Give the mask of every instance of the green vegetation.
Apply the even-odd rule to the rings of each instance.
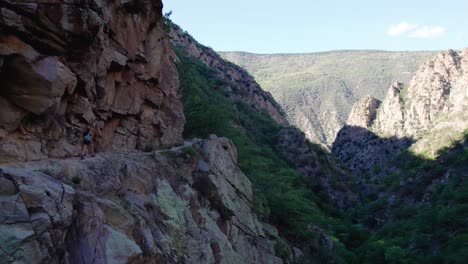
[[[177,51],[180,61],[178,65],[187,123],[184,138],[207,137],[210,133],[230,138],[237,147],[239,165],[253,183],[254,193],[253,208],[262,219],[275,225],[279,230],[281,236],[310,249],[309,263],[326,263],[332,261],[336,263],[464,263],[468,256],[468,237],[466,220],[468,216],[468,186],[466,182],[468,158],[466,147],[460,145],[450,150],[444,150],[436,160],[429,160],[406,151],[402,153],[388,164],[377,166],[361,179],[375,187],[363,199],[363,203],[344,212],[331,206],[320,193],[322,188],[319,183],[311,188],[292,166],[285,161],[277,147],[277,134],[282,128],[265,113],[258,111],[252,106],[232,99],[224,88],[228,86],[232,89],[243,90],[237,84],[219,78],[215,72],[197,60],[189,58],[181,51]],[[275,246],[278,255],[286,259],[291,254],[283,240],[278,240]],[[323,150],[315,146],[321,164],[326,164],[326,156]],[[376,174],[387,174],[377,179]],[[340,184],[332,180],[330,184]]]
[[[241,89],[234,83],[229,83],[219,78],[215,72],[200,62],[187,56],[183,52],[176,49],[180,61],[178,65],[182,94],[182,101],[184,105],[187,122],[184,132],[185,138],[200,137],[204,138],[211,134],[227,137],[233,141],[237,149],[239,166],[252,182],[254,190],[254,209],[263,220],[273,223],[279,228],[281,235],[289,239],[310,243],[311,251],[315,252],[317,259],[344,259],[346,255],[354,257],[339,240],[343,238],[354,240],[345,235],[350,228],[337,218],[331,217],[316,204],[321,201],[305,183],[301,175],[288,164],[276,148],[277,135],[281,128],[268,114],[257,110],[252,106],[239,101],[232,101],[222,88],[228,85],[233,89]],[[332,248],[314,246],[319,239],[315,227],[335,237]],[[280,253],[285,254],[284,248]]]
[[[331,146],[338,131],[346,120],[354,103],[365,96],[369,95],[380,100],[384,99],[390,85],[397,80],[406,84],[421,64],[434,56],[437,52],[403,52],[369,51],[336,51],[301,54],[256,54],[237,52],[220,52],[222,57],[235,63],[249,71],[264,90],[271,92],[276,101],[283,107],[291,123],[310,135],[313,142],[320,143]]]
[[[354,210],[354,217],[360,218],[366,225],[375,229],[373,235],[356,250],[361,263],[465,263],[468,258],[468,200],[468,184],[467,180],[468,162],[468,151],[465,140],[452,148],[441,151],[438,160],[429,160],[406,151],[397,156],[386,166],[393,169],[394,173],[385,176],[378,184],[379,188],[376,193],[368,196],[368,200],[360,207]],[[389,218],[380,223],[376,219]]]
[[[197,151],[195,149],[193,146],[188,146],[186,147],[185,147],[182,149],[183,153],[184,153],[189,156],[192,157],[196,156]]]
[[[169,150],[165,150],[161,152],[161,156],[162,155],[169,160],[175,160],[177,156],[177,153],[173,151]]]

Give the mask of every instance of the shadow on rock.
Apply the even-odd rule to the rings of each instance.
[[[406,149],[414,143],[413,138],[399,138],[394,136],[387,138],[381,138],[376,134],[362,127],[354,126],[345,126],[338,133],[335,141],[332,146],[332,153],[348,166],[354,176],[361,175],[366,173],[373,169],[378,171],[378,167],[385,163],[397,154]]]

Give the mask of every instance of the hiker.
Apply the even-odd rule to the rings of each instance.
[[[84,159],[85,151],[89,153],[90,152],[92,157],[96,156],[94,155],[93,136],[93,132],[91,126],[88,125],[86,128],[85,132],[83,133],[82,144],[81,159]],[[89,147],[90,149],[90,150],[88,149]]]

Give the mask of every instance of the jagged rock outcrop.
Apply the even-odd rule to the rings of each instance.
[[[407,136],[420,137],[420,134],[428,131],[434,126],[434,122],[443,115],[451,114],[451,112],[466,111],[467,104],[468,82],[468,48],[459,52],[451,50],[440,54],[429,62],[425,64],[421,68],[412,79],[405,99],[408,101],[405,116],[405,133]]]
[[[458,119],[459,116],[466,117],[466,109],[468,106],[468,49],[465,49],[460,52],[449,50],[438,55],[427,63],[423,64],[411,80],[409,86],[405,89],[401,83],[391,88],[379,111],[378,116],[375,122],[375,131],[382,135],[392,135],[417,139],[423,138],[435,128],[442,119]],[[462,118],[461,123],[454,120],[451,125],[445,124],[445,127],[451,126],[459,132],[467,128],[467,123],[466,118]]]
[[[389,89],[385,98],[381,106],[378,110],[378,115],[375,119],[371,119],[371,123],[374,123],[374,130],[377,131],[384,136],[397,136],[401,137],[405,134],[403,129],[404,125],[404,102],[402,98],[402,90],[404,89],[404,85],[399,82],[395,82]]]
[[[368,128],[372,125],[372,121],[375,119],[378,106],[380,102],[376,99],[369,96],[366,96],[353,106],[351,112],[347,121],[347,125],[351,126],[355,126],[359,127]]]
[[[81,161],[77,159],[53,160],[2,165],[0,171],[0,258],[2,263],[283,263],[275,256],[273,242],[277,237],[277,231],[271,226],[260,222],[251,210],[252,192],[251,183],[237,166],[237,154],[233,144],[227,139],[213,137],[209,140],[195,140],[181,147],[158,152],[127,154],[107,153]]]
[[[275,101],[270,93],[263,90],[249,73],[242,68],[234,64],[226,62],[221,56],[213,50],[198,43],[195,39],[185,32],[178,26],[169,21],[170,29],[170,35],[172,43],[177,47],[183,49],[185,53],[189,56],[197,59],[216,71],[220,78],[227,80],[241,89],[234,89],[234,87],[224,87],[228,91],[230,97],[234,100],[239,100],[254,105],[257,109],[266,111],[274,120],[283,125],[287,125],[288,122],[279,104]]]
[[[407,87],[403,84],[398,82],[391,86],[385,99],[377,110],[376,115],[368,111],[361,111],[360,117],[350,117],[350,124],[341,130],[333,146],[333,153],[352,168],[355,174],[367,171],[375,165],[381,164],[402,150],[411,146],[411,150],[417,154],[432,157],[437,156],[437,151],[445,147],[449,147],[453,142],[462,139],[468,128],[468,48],[460,51],[449,50],[438,55],[420,67]],[[367,126],[360,125],[361,121],[357,122],[354,120],[370,120]],[[360,108],[359,103],[356,109]]]
[[[65,157],[78,154],[80,137],[86,125],[93,125],[97,131],[97,149],[104,150],[142,149],[148,145],[160,147],[181,143],[184,121],[182,106],[179,100],[179,88],[177,70],[173,62],[175,58],[163,27],[162,12],[162,2],[158,0],[101,1],[93,0],[22,1],[0,0],[0,163],[15,160],[33,160],[51,157]]]
[[[272,94],[275,99],[285,110],[289,122],[301,129],[312,142],[321,144],[328,149],[330,149],[340,129],[345,125],[353,105],[366,95],[383,100],[389,86],[397,79],[407,84],[420,65],[438,53],[436,52],[397,52],[361,50],[338,50],[325,52],[290,54],[254,54],[246,52],[219,52],[222,57],[246,69],[264,89]]]
[[[331,201],[335,205],[341,208],[344,208],[353,204],[357,201],[357,196],[349,188],[347,184],[350,180],[349,176],[333,157],[319,145],[314,145],[308,141],[304,133],[295,128],[284,128],[279,132],[278,139],[278,148],[286,158],[297,170],[304,178],[309,186],[319,195],[325,200]]]

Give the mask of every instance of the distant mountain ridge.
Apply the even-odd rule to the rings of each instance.
[[[337,133],[344,125],[354,103],[365,96],[369,95],[380,100],[384,99],[388,87],[396,80],[406,84],[421,64],[433,57],[437,53],[430,51],[399,52],[372,50],[339,50],[313,53],[287,54],[255,54],[243,52],[219,52],[222,57],[248,70],[263,89],[271,93],[285,111],[289,122],[303,130],[311,141],[330,147],[335,139]]]

